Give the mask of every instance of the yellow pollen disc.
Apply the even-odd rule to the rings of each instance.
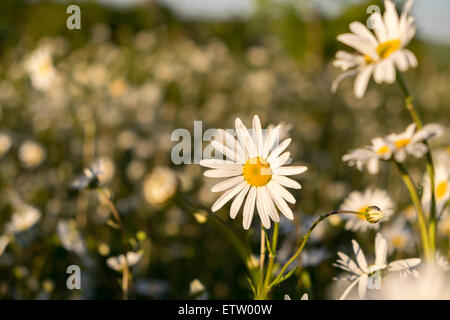
[[[365,56],[364,54],[364,59],[366,64],[371,64],[373,61],[374,63],[374,61],[371,56],[370,56],[366,54]]]
[[[436,188],[436,196],[438,199],[442,198],[445,194],[447,190],[447,181],[442,181],[444,182],[439,183]]]
[[[381,59],[385,59],[400,48],[401,43],[399,39],[395,39],[393,40],[389,40],[381,43],[377,46],[376,50]]]
[[[258,157],[247,160],[243,168],[243,175],[248,184],[255,186],[261,186],[265,185],[270,181],[272,174],[269,164],[265,159],[261,159]]]
[[[393,246],[399,248],[399,247],[403,247],[405,244],[405,238],[401,236],[395,236],[392,238],[392,242]]]
[[[51,66],[50,62],[47,61],[45,62],[38,66],[40,67],[38,69],[40,73],[45,73],[49,70]]]
[[[383,146],[377,150],[377,153],[381,155],[386,153],[390,151],[388,150],[390,150],[388,146]]]
[[[365,213],[369,206],[364,206],[362,207],[358,210],[357,211],[361,213],[365,214]],[[358,215],[357,217],[363,220],[366,220],[366,217],[363,215]]]
[[[407,146],[410,142],[411,140],[408,138],[404,139],[400,139],[395,141],[394,143],[396,147],[396,148],[400,149]]]

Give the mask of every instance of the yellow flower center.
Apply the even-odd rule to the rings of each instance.
[[[398,236],[394,236],[392,239],[392,245],[397,248],[403,247],[405,244],[405,238],[399,235]]]
[[[377,150],[377,153],[381,155],[382,155],[390,151],[389,147],[387,146],[383,146]]]
[[[396,147],[396,148],[400,149],[407,146],[410,143],[411,139],[407,138],[405,139],[400,139],[395,141],[394,143]]]
[[[447,190],[447,181],[443,181],[439,183],[436,188],[436,197],[439,199],[441,199],[445,194]]]
[[[243,168],[243,175],[248,184],[255,186],[261,186],[265,185],[270,181],[272,174],[269,163],[264,159],[258,157],[247,160]]]
[[[51,65],[50,61],[46,61],[42,63],[41,63],[38,68],[38,72],[43,74],[49,71],[51,67]]]
[[[361,213],[365,214],[365,213],[369,206],[364,206],[362,207],[358,210],[357,211]],[[358,218],[363,220],[367,220],[366,219],[365,215],[357,215]]]
[[[381,43],[377,46],[376,50],[381,59],[385,59],[400,48],[401,43],[399,39],[395,39],[393,40],[389,40]]]
[[[399,39],[392,39],[394,40],[389,40],[381,43],[377,46],[376,51],[377,52],[380,59],[385,59],[389,57],[389,56],[400,48],[401,43]],[[366,54],[364,57],[366,64],[369,64],[375,61],[373,58]]]

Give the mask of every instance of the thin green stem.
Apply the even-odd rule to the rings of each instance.
[[[282,282],[283,276],[284,273],[291,263],[295,261],[302,251],[306,243],[315,227],[323,220],[333,215],[338,214],[354,214],[364,216],[364,214],[360,212],[353,211],[347,210],[340,210],[334,211],[320,216],[312,225],[309,229],[307,233],[303,237],[301,243],[299,247],[293,256],[286,262],[277,276],[271,283],[266,286],[269,291],[273,286],[278,284]]]
[[[260,262],[259,277],[259,281],[257,291],[258,297],[261,292],[263,287],[264,270],[265,254],[265,245],[266,241],[265,236],[265,232],[263,226],[261,226],[260,237]]]
[[[414,183],[405,167],[400,163],[394,160],[393,161],[398,169],[403,180],[410,194],[411,199],[416,210],[418,217],[418,221],[421,234],[423,250],[424,250],[424,254],[427,259],[431,258],[430,254],[429,239],[426,220],[423,211],[417,191]]]
[[[426,160],[427,162],[427,172],[430,180],[431,198],[431,203],[429,223],[429,239],[428,239],[430,246],[431,253],[434,258],[435,254],[436,232],[437,228],[437,214],[436,210],[435,189],[435,173],[432,156],[431,150],[427,142],[425,141],[427,148]],[[400,72],[397,70],[397,79],[400,87],[405,97],[405,101],[406,107],[410,114],[418,129],[422,129],[423,124],[418,112],[413,102],[413,98]]]
[[[265,299],[270,289],[268,285],[271,277],[274,264],[276,255],[277,245],[278,240],[279,224],[275,223],[272,239],[271,245],[269,249],[269,261],[265,277],[264,282],[260,296],[257,298],[261,299]]]

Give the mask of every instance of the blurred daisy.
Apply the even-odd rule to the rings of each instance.
[[[122,254],[118,256],[111,257],[107,259],[107,265],[112,269],[116,271],[123,271],[125,267],[129,268],[137,264],[142,257],[142,252],[137,252],[129,251],[126,255]]]
[[[1,257],[3,253],[10,241],[10,237],[6,235],[2,235],[1,237],[0,235],[0,257]]]
[[[378,189],[367,188],[364,192],[355,191],[351,192],[341,205],[341,210],[350,210],[365,213],[368,207],[373,206],[379,207],[384,214],[384,221],[388,220],[394,211],[394,202],[386,191]],[[366,218],[362,215],[342,215],[342,219],[346,220],[345,228],[348,230],[365,232],[368,229],[378,229],[380,224],[367,223]]]
[[[5,133],[0,133],[0,157],[4,155],[10,148],[11,147],[12,143],[11,139],[9,135]]]
[[[43,146],[33,141],[27,140],[20,145],[18,152],[18,156],[24,167],[30,168],[34,168],[40,164],[44,161],[46,156],[46,152]]]
[[[231,160],[208,159],[200,161],[201,165],[213,169],[205,171],[204,176],[215,178],[227,178],[226,180],[217,184],[211,188],[211,192],[219,192],[227,190],[212,206],[212,212],[217,211],[234,198],[231,205],[230,216],[233,220],[244,203],[243,216],[243,226],[246,231],[250,227],[256,206],[262,225],[266,228],[270,228],[270,220],[279,223],[280,219],[276,207],[280,210],[283,215],[291,221],[294,217],[292,211],[286,202],[295,203],[295,199],[285,187],[298,189],[302,186],[296,181],[286,176],[304,173],[308,169],[303,166],[286,166],[290,156],[289,152],[283,152],[291,142],[290,138],[284,140],[274,148],[274,144],[279,137],[280,125],[267,132],[264,138],[259,117],[255,115],[253,119],[253,136],[238,117],[235,121],[237,140],[229,133],[223,130],[217,130],[226,143],[224,144],[215,139],[211,144],[216,150]]]
[[[303,294],[300,300],[309,300],[309,297],[307,293]],[[284,300],[291,300],[290,296],[286,294],[284,296]]]
[[[386,137],[392,144],[394,148],[394,156],[395,160],[399,162],[403,162],[408,154],[410,154],[418,158],[422,157],[427,151],[427,146],[422,142],[434,137],[440,136],[444,131],[443,126],[436,124],[429,124],[425,125],[422,129],[416,131],[416,124],[412,123],[407,127],[405,131],[399,134],[391,134]]]
[[[372,75],[376,83],[393,83],[396,79],[396,68],[402,72],[417,66],[417,60],[414,54],[405,48],[414,36],[416,30],[413,25],[414,18],[408,15],[413,3],[412,0],[407,1],[399,18],[393,2],[389,0],[385,0],[385,10],[383,18],[379,12],[375,12],[371,17],[375,35],[363,24],[359,22],[352,22],[349,26],[351,33],[342,34],[337,37],[337,40],[355,49],[357,53],[350,53],[343,51],[338,51],[333,65],[344,71],[334,82],[331,89],[335,91],[340,81],[347,77],[356,75],[354,86],[354,93],[357,98],[361,98],[364,94],[366,90],[368,82]]]
[[[79,176],[72,182],[70,186],[74,189],[81,190],[89,188],[97,188],[99,184],[99,177],[103,172],[101,168],[101,164],[102,160],[95,162],[89,167],[83,170],[83,174]]]
[[[10,221],[6,225],[6,231],[13,233],[19,233],[26,230],[30,229],[40,218],[41,214],[39,210],[31,206],[27,205],[19,205],[18,210],[13,213]]]
[[[339,299],[344,300],[355,285],[358,284],[358,293],[360,298],[364,298],[368,289],[380,289],[382,273],[391,272],[400,272],[403,276],[403,278],[410,276],[417,278],[418,274],[413,268],[419,264],[420,264],[421,260],[416,258],[397,260],[390,263],[386,263],[388,249],[387,240],[378,232],[375,239],[375,261],[373,265],[368,265],[364,254],[356,240],[352,240],[353,250],[356,258],[356,262],[342,252],[338,252],[339,259],[332,265],[350,273],[350,275],[334,279],[337,280],[347,280],[352,282]],[[380,286],[375,285],[372,281],[376,281]]]
[[[450,266],[449,261],[445,256],[438,252],[436,254],[436,264],[440,267],[446,272],[450,271]]]
[[[378,173],[379,169],[379,160],[389,160],[392,155],[393,148],[389,140],[382,138],[378,137],[371,140],[372,145],[364,148],[359,148],[351,151],[343,156],[342,159],[344,162],[348,162],[350,166],[356,165],[358,170],[362,170],[365,166],[367,169],[370,174],[374,174]]]
[[[174,171],[167,167],[156,167],[151,174],[146,177],[143,183],[143,194],[148,203],[152,205],[157,206],[161,205],[165,203],[176,193],[178,185],[178,180],[176,175]]]
[[[77,226],[77,222],[74,220],[59,220],[57,226],[57,233],[62,245],[66,250],[74,252],[80,256],[83,256],[86,252],[86,248],[83,240],[78,230]]]
[[[386,282],[383,288],[375,298],[376,299],[393,300],[446,300],[450,299],[450,278],[448,274],[440,268],[431,264],[424,264],[418,271],[420,277],[416,279],[406,279],[399,277],[390,280]]]
[[[399,252],[411,252],[414,248],[415,243],[414,239],[414,235],[412,231],[403,217],[399,217],[395,219],[394,223],[387,225],[382,228],[382,234],[387,240],[389,244],[389,254],[396,250]]]
[[[32,85],[39,90],[46,90],[50,89],[57,78],[57,73],[55,68],[54,68],[50,49],[46,47],[41,47],[32,52],[25,62],[25,68],[29,75],[32,81]]]
[[[448,201],[450,197],[450,176],[448,167],[440,164],[435,165],[435,193],[436,207],[438,214],[441,214]],[[424,175],[422,203],[424,208],[428,211],[430,210],[431,198],[431,189],[429,175]]]

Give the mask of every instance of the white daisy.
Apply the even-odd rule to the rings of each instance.
[[[449,168],[444,165],[439,164],[435,166],[435,193],[436,207],[438,214],[441,214],[448,201],[450,197],[450,175]],[[424,208],[429,211],[431,202],[431,189],[429,176],[427,173],[424,177],[422,203]]]
[[[392,155],[393,148],[389,140],[379,137],[378,137],[371,140],[372,145],[364,148],[359,148],[351,151],[343,156],[342,159],[344,162],[348,162],[350,166],[356,165],[358,170],[362,170],[365,166],[367,169],[370,174],[374,174],[378,173],[379,169],[379,160],[389,160]]]
[[[266,228],[270,228],[270,220],[276,222],[280,221],[276,206],[283,215],[291,220],[295,217],[287,202],[294,204],[296,199],[284,187],[300,189],[301,185],[296,181],[285,176],[300,174],[308,169],[304,166],[285,166],[290,156],[289,152],[283,152],[291,142],[290,138],[283,140],[278,146],[274,147],[276,141],[279,137],[280,125],[267,132],[267,136],[263,136],[259,117],[255,115],[253,119],[253,137],[238,117],[235,121],[237,140],[230,133],[223,130],[217,130],[225,142],[224,144],[215,139],[211,144],[217,151],[226,156],[229,160],[210,159],[202,160],[201,165],[213,169],[205,171],[204,176],[215,178],[229,178],[217,184],[211,188],[211,192],[219,192],[227,190],[212,206],[212,212],[216,211],[223,207],[227,202],[233,199],[230,211],[230,216],[233,220],[244,203],[243,216],[243,226],[246,231],[250,227],[253,217],[255,206],[260,217],[262,225]]]
[[[41,47],[32,52],[25,62],[25,68],[31,77],[32,83],[35,88],[39,90],[46,90],[50,89],[57,79],[57,74],[56,70],[53,65],[51,52],[49,48],[45,47]]]
[[[350,210],[365,213],[368,207],[375,206],[381,209],[385,216],[383,220],[387,221],[394,211],[394,202],[386,191],[378,189],[367,188],[364,192],[355,191],[351,192],[341,205],[341,210]],[[342,215],[342,219],[346,220],[345,228],[348,230],[365,232],[368,229],[373,229],[377,230],[379,227],[379,223],[372,224],[367,222],[366,218],[362,215]]]
[[[360,298],[364,298],[368,289],[380,289],[380,287],[370,285],[374,278],[381,285],[382,272],[401,272],[403,278],[409,276],[418,277],[417,271],[411,269],[419,264],[422,261],[418,258],[414,258],[398,260],[388,263],[386,262],[387,258],[387,249],[388,251],[387,240],[378,232],[375,239],[375,259],[374,264],[368,265],[364,254],[357,241],[352,239],[353,250],[356,258],[356,262],[342,252],[338,252],[339,259],[332,265],[350,273],[350,275],[334,279],[336,280],[348,280],[352,282],[339,299],[344,300],[355,285],[358,284],[358,292]]]
[[[402,252],[411,252],[415,247],[415,240],[414,235],[411,229],[408,225],[405,218],[400,216],[396,218],[394,222],[388,225],[383,227],[381,231],[383,235],[387,240],[389,244],[389,253],[391,253],[395,250]]]
[[[304,293],[301,298],[300,300],[309,300],[309,297],[307,293]],[[290,296],[286,294],[284,296],[284,300],[291,300]]]
[[[440,125],[436,124],[429,124],[425,125],[422,129],[416,131],[416,124],[412,123],[407,127],[405,131],[399,134],[391,134],[386,137],[390,141],[394,148],[394,156],[395,160],[399,162],[403,162],[408,154],[410,154],[417,158],[421,157],[427,152],[427,148],[423,141],[427,140],[434,137],[440,136],[444,132],[444,128]]]
[[[26,230],[30,229],[40,218],[41,214],[39,210],[31,206],[27,205],[20,205],[17,210],[11,217],[11,221],[6,224],[6,231],[13,233],[19,233]]]
[[[110,268],[116,271],[123,271],[125,267],[129,268],[135,265],[142,258],[143,254],[142,252],[136,252],[130,251],[125,254],[127,255],[121,254],[121,255],[108,258],[106,262]]]
[[[374,80],[378,83],[393,83],[396,78],[395,68],[403,72],[407,70],[411,67],[416,67],[418,63],[414,54],[405,48],[414,36],[416,30],[413,25],[414,18],[408,15],[414,0],[407,1],[399,18],[393,2],[389,0],[385,0],[385,10],[383,18],[379,12],[375,12],[371,17],[375,35],[363,24],[359,22],[352,22],[349,26],[351,33],[342,34],[337,37],[337,40],[355,49],[357,53],[350,53],[343,51],[338,51],[333,65],[344,71],[334,82],[331,89],[335,91],[340,81],[345,78],[356,74],[354,85],[355,96],[359,98],[363,96],[366,90],[369,79],[373,73]]]

